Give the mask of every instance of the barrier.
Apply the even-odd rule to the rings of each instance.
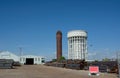
[[[15,62],[11,59],[0,59],[0,68],[13,68],[13,62]]]
[[[89,76],[94,75],[99,76],[99,67],[97,66],[89,66],[89,74],[87,75],[91,75]]]

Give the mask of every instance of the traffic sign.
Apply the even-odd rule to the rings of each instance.
[[[89,73],[90,71],[89,75],[97,75],[98,77],[99,73],[98,75],[99,71],[99,67],[97,66],[89,66]]]

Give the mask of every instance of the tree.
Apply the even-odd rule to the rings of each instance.
[[[56,61],[60,61],[58,62],[65,60],[65,58],[66,57],[62,56]]]
[[[52,59],[52,62],[56,62],[58,60],[56,59]]]
[[[65,58],[66,57],[62,56],[60,57],[60,61],[63,60],[65,60]]]
[[[107,58],[103,58],[105,59],[102,59],[102,61],[109,61],[111,60]]]

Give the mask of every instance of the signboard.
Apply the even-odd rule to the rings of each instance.
[[[99,67],[97,66],[89,66],[89,73],[90,71],[89,75],[97,75],[98,77],[99,73],[98,75],[99,71]]]

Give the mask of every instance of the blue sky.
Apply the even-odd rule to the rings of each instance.
[[[106,57],[112,58],[116,56],[116,51],[120,51],[120,34],[119,36],[120,28],[120,1],[118,0],[0,0],[0,50],[2,51],[6,50],[14,53],[19,54],[19,47],[22,47],[23,54],[31,54],[35,55],[46,56],[47,58],[48,59],[55,58],[56,46],[56,34],[57,30],[61,30],[63,34],[63,55],[67,57],[67,32],[73,30],[86,30],[88,33],[88,48],[89,58],[92,59],[100,59]]]

